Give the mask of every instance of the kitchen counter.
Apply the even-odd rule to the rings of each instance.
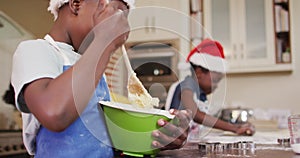
[[[279,144],[277,139],[284,139],[289,138],[289,134],[287,129],[269,130],[261,130],[257,131],[253,136],[241,136],[235,135],[231,133],[211,129],[206,136],[202,136],[199,140],[195,140],[186,144],[183,148],[176,150],[170,150],[162,151],[156,156],[159,158],[181,158],[190,157],[194,158],[203,157],[213,158],[224,157],[243,157],[266,158],[300,158],[300,155],[295,154],[292,150],[289,144]],[[242,148],[230,147],[225,149],[219,150],[210,150],[206,148],[199,148],[199,144],[212,143],[217,143],[215,142],[223,144],[231,144],[237,142],[251,142],[254,146],[251,148]]]
[[[201,158],[205,157],[212,158],[226,157],[231,158],[235,157],[264,158],[300,158],[300,155],[295,154],[291,149],[290,147],[284,147],[280,146],[277,144],[269,145],[271,144],[265,145],[261,144],[256,146],[255,150],[233,149],[228,149],[221,152],[216,151],[210,152],[208,152],[204,150],[200,150],[198,147],[198,143],[187,143],[183,148],[176,150],[171,150],[161,151],[157,156],[157,158]]]
[[[233,158],[237,157],[262,158],[300,158],[300,154],[298,155],[294,153],[288,143],[279,144],[277,139],[285,139],[289,138],[289,133],[287,129],[258,130],[253,136],[239,136],[232,133],[225,132],[213,129],[210,129],[204,136],[200,136],[200,139],[196,140],[196,139],[192,140],[180,149],[174,150],[167,150],[159,152],[156,156],[158,158],[221,158]],[[250,147],[245,146],[241,148],[236,146],[228,146],[224,149],[212,149],[207,147],[203,148],[203,144],[209,144],[218,143],[223,145],[226,144],[239,144],[243,143],[247,142],[252,146]],[[122,158],[127,157],[123,155]]]

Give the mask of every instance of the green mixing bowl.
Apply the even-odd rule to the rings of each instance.
[[[137,108],[132,105],[112,102],[99,101],[100,104],[104,112],[105,119],[107,126],[112,142],[114,148],[120,150],[127,155],[141,157],[145,155],[155,156],[159,151],[159,149],[152,148],[151,144],[153,140],[151,135],[152,131],[161,128],[157,125],[157,121],[162,118],[169,121],[175,117],[168,112],[168,111],[156,109],[147,109]]]

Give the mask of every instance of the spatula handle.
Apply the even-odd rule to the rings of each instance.
[[[129,72],[129,73],[133,72],[133,70],[130,63],[127,52],[124,45],[123,44],[121,48],[122,50],[123,56],[126,67]]]

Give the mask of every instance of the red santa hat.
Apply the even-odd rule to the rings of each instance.
[[[186,62],[190,62],[195,65],[203,67],[211,71],[225,73],[226,71],[226,63],[223,48],[221,44],[217,41],[214,41],[210,39],[205,39],[197,46],[190,52],[186,60]]]

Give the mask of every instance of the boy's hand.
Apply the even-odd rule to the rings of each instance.
[[[112,1],[108,4],[104,4],[100,2],[98,3],[98,7],[94,14],[93,20],[94,22],[94,29],[93,29],[95,36],[95,38],[99,37],[101,38],[99,38],[102,43],[107,43],[107,47],[108,46],[112,47],[112,51],[113,51],[118,48],[123,44],[125,43],[128,37],[130,29],[127,17],[128,13],[128,10],[122,1]]]

